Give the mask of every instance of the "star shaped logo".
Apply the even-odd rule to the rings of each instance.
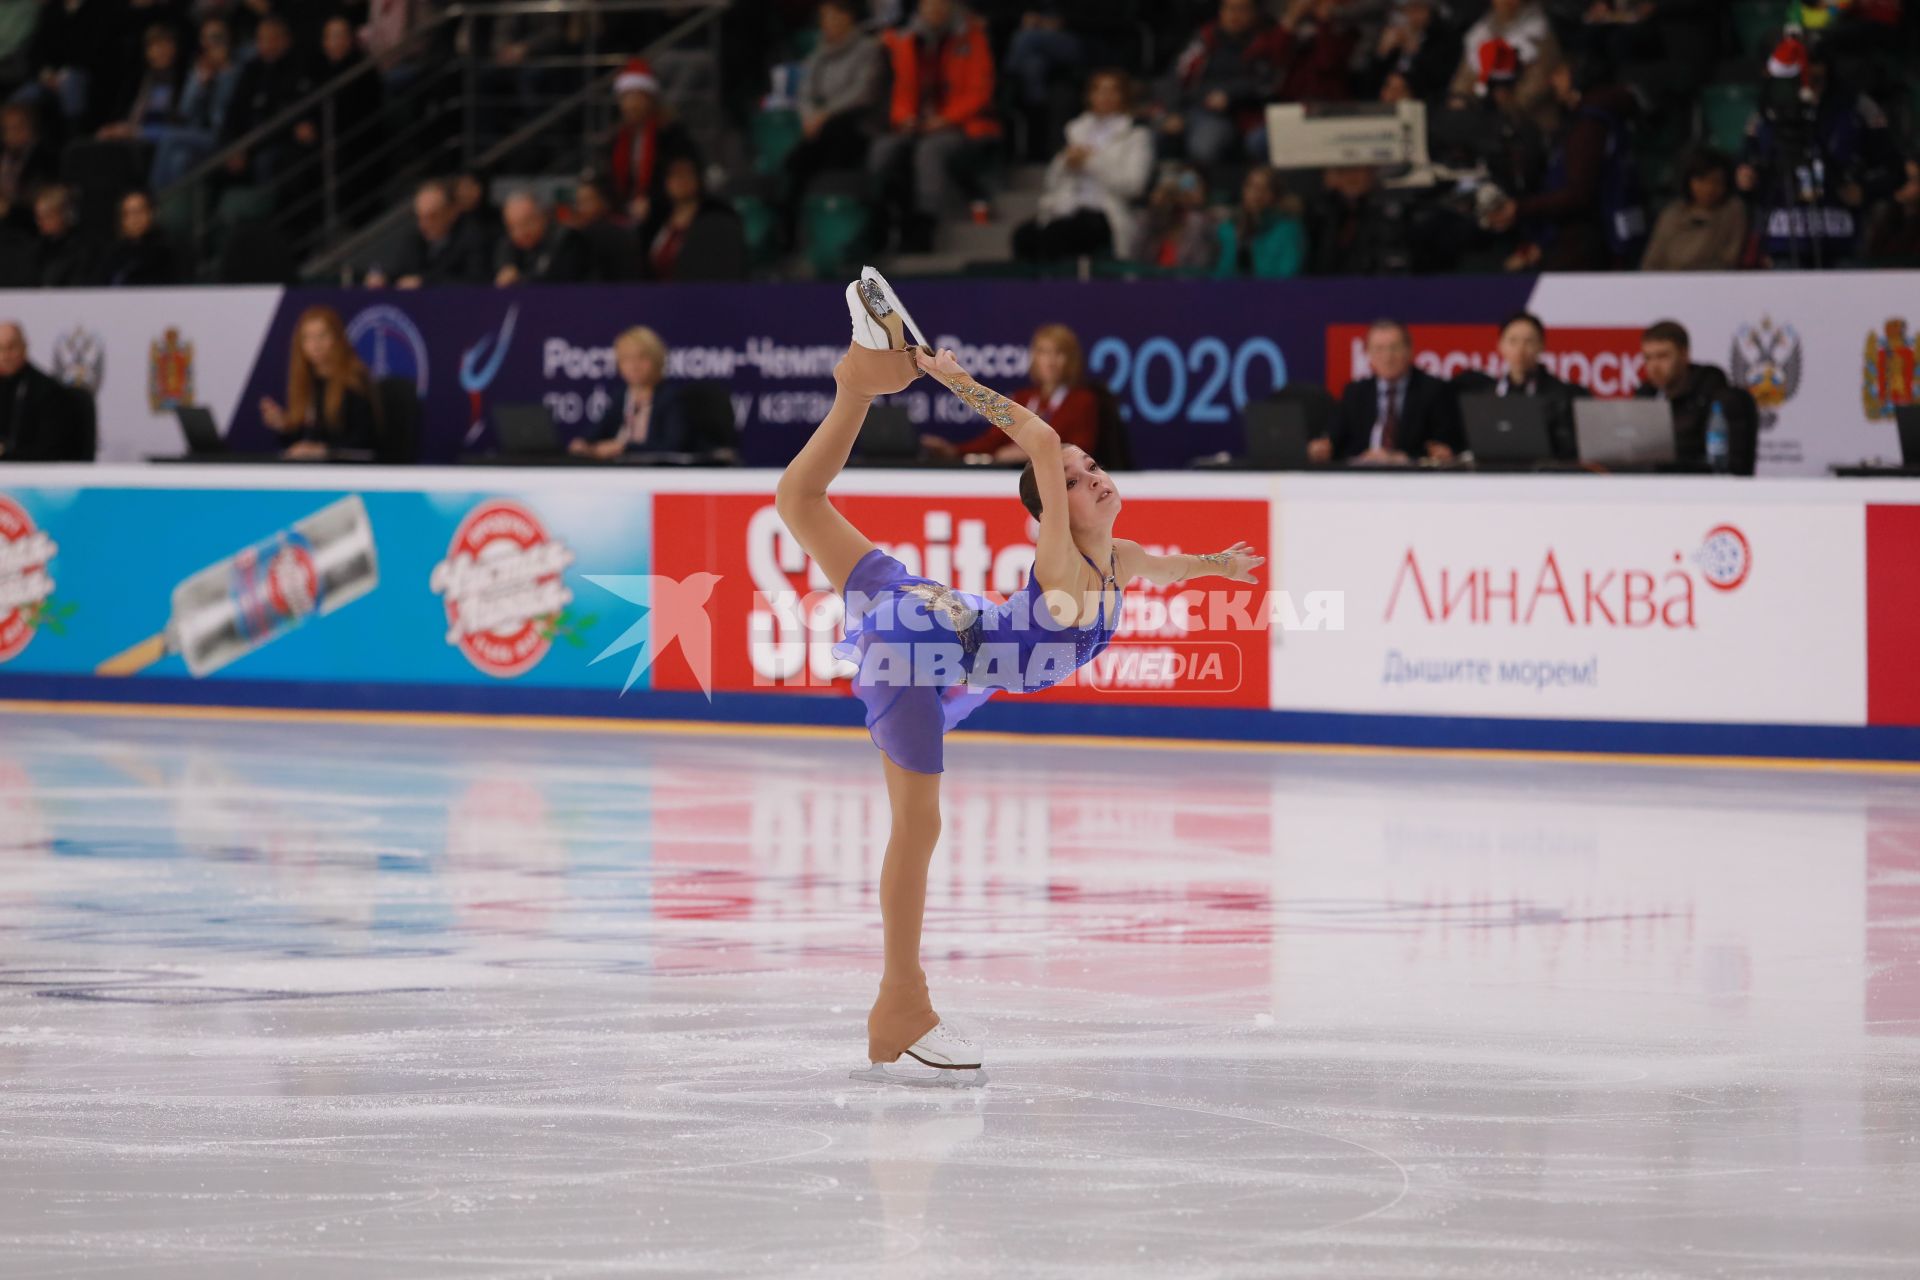
[[[630,649],[639,648],[621,691],[623,696],[649,667],[677,640],[697,682],[710,703],[711,699],[712,629],[706,605],[721,575],[700,571],[681,579],[657,575],[583,575],[583,579],[643,608],[644,613],[588,665]]]

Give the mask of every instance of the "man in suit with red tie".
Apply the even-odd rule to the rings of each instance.
[[[1422,457],[1448,462],[1463,445],[1463,432],[1456,397],[1450,385],[1412,366],[1413,347],[1408,329],[1398,321],[1382,319],[1370,326],[1365,346],[1372,376],[1349,383],[1343,395],[1332,435],[1310,441],[1309,456],[1316,461],[1339,459],[1368,464],[1405,463]]]

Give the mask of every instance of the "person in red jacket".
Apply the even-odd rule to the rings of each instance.
[[[893,81],[888,132],[877,141],[869,154],[868,169],[890,204],[908,213],[902,246],[912,250],[930,247],[932,226],[954,201],[957,189],[971,196],[975,220],[984,221],[989,211],[976,177],[981,151],[997,139],[1001,130],[991,111],[995,70],[985,24],[950,0],[921,0],[914,20],[884,35]]]
[[[1042,325],[1033,336],[1030,352],[1030,384],[1009,398],[1047,420],[1055,428],[1063,446],[1074,445],[1093,456],[1098,438],[1099,404],[1095,392],[1082,382],[1083,362],[1081,346],[1072,329],[1061,323]],[[1028,455],[999,428],[991,427],[977,436],[956,443],[934,433],[921,435],[923,448],[932,456],[944,458],[974,454],[989,454],[999,461],[1023,461]]]

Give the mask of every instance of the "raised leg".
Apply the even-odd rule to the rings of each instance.
[[[792,535],[815,561],[835,592],[843,592],[851,570],[875,545],[832,506],[826,492],[832,480],[843,470],[874,395],[898,391],[919,375],[910,355],[902,351],[877,351],[855,344],[835,371],[837,390],[832,409],[781,476],[776,489],[776,510]]]
[[[909,771],[883,756],[891,813],[891,830],[879,883],[885,955],[879,994],[869,1016],[869,1061],[891,1062],[940,1022],[933,1010],[920,957],[929,865],[942,828],[939,797],[941,775]]]

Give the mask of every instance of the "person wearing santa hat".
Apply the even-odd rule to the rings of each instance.
[[[613,141],[608,172],[616,202],[635,223],[644,222],[665,200],[666,174],[671,160],[682,157],[699,158],[688,132],[674,120],[659,101],[659,83],[648,61],[635,57],[623,67],[614,82],[621,123]]]
[[[1520,107],[1531,116],[1544,134],[1551,134],[1558,125],[1559,109],[1551,79],[1552,70],[1563,61],[1563,53],[1542,6],[1534,0],[1493,0],[1484,16],[1466,31],[1463,56],[1448,93],[1455,105],[1467,105],[1480,80],[1482,47],[1492,40],[1504,41],[1518,53],[1523,69],[1515,90]]]
[[[1819,41],[1808,41],[1800,27],[1789,26],[1768,58],[1760,110],[1749,124],[1742,161],[1735,175],[1736,186],[1755,204],[1760,266],[1832,267],[1851,259],[1857,251],[1866,210],[1898,189],[1901,175],[1900,157],[1885,112],[1867,95],[1844,90],[1833,83],[1828,55]]]

